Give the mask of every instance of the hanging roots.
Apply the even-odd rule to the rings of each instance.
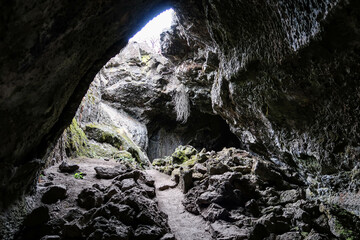
[[[186,123],[188,118],[190,115],[190,104],[189,97],[186,91],[186,87],[182,84],[180,84],[179,87],[178,87],[173,100],[174,101],[175,109],[177,116],[177,121],[181,122],[182,123]]]

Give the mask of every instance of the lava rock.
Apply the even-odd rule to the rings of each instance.
[[[100,179],[111,179],[116,177],[121,174],[122,174],[127,171],[120,168],[114,168],[98,167],[93,168],[95,169],[96,173],[96,177]]]
[[[139,225],[135,231],[134,234],[134,239],[141,240],[146,239],[150,240],[154,240],[158,239],[164,234],[164,230],[163,229],[156,226],[143,225]]]
[[[243,229],[236,226],[232,224],[222,220],[220,220],[211,224],[211,226],[215,239],[231,239],[242,240],[249,239],[250,231],[247,229]]]
[[[302,235],[300,233],[296,232],[288,232],[286,233],[285,233],[277,237],[278,240],[299,240],[303,239]]]
[[[206,209],[201,212],[202,217],[208,221],[213,222],[216,220],[228,220],[230,216],[230,213],[225,209],[219,205],[214,203],[210,205]]]
[[[98,189],[94,188],[87,188],[83,190],[82,190],[80,194],[78,195],[77,202],[79,206],[84,208],[88,210],[94,207],[98,207],[102,204],[103,200],[103,196],[101,192]]]
[[[59,168],[60,172],[67,173],[73,173],[79,169],[79,166],[75,164],[68,164],[68,163],[64,161],[65,162],[62,162],[59,166]]]
[[[73,209],[69,209],[69,211],[65,214],[63,218],[68,222],[70,222],[74,220],[79,219],[81,216],[82,218],[83,213],[80,209],[76,208],[71,208]]]
[[[62,232],[63,237],[68,238],[81,238],[82,236],[82,230],[79,224],[75,221],[74,221],[70,223],[66,223],[63,227]]]
[[[195,163],[194,170],[196,171],[202,174],[203,174],[207,173],[207,169],[203,164],[199,163],[197,163],[196,165]]]
[[[192,174],[192,170],[186,170],[184,171],[180,171],[180,179],[179,183],[181,190],[182,188],[183,193],[187,193],[193,186]]]
[[[53,185],[55,186],[51,186],[46,190],[41,199],[42,202],[48,204],[52,204],[57,202],[57,201],[65,199],[67,195],[66,196],[67,191],[66,187],[61,185]]]
[[[23,225],[29,227],[37,226],[47,223],[50,217],[49,214],[49,208],[46,206],[41,206],[39,207],[34,209],[25,219],[23,223]]]
[[[120,182],[118,184],[119,188],[123,191],[126,191],[136,186],[137,186],[137,184],[134,179],[130,178],[126,179],[124,179]]]
[[[211,164],[208,168],[209,175],[219,175],[229,171],[230,170],[227,166],[220,162],[213,164]]]
[[[260,213],[258,205],[256,201],[257,200],[252,199],[250,200],[249,201],[245,203],[245,209],[254,216],[257,217],[259,214]]]
[[[280,203],[284,204],[292,202],[296,202],[297,201],[303,197],[302,190],[292,189],[290,190],[285,191],[280,194]]]

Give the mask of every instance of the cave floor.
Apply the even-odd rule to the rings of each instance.
[[[209,227],[201,215],[195,215],[186,211],[182,203],[184,195],[179,187],[171,188],[164,190],[159,190],[160,187],[165,186],[173,186],[176,184],[171,179],[171,177],[156,170],[153,169],[144,171],[155,180],[156,196],[159,208],[163,212],[168,215],[168,223],[177,240],[186,240],[191,239],[195,240],[212,239],[212,235],[209,231]],[[68,190],[66,199],[57,203],[58,204],[49,205],[50,211],[58,217],[64,215],[69,209],[78,207],[76,203],[76,199],[79,193],[85,188],[89,188],[94,184],[99,184],[105,186],[109,186],[113,180],[97,179],[94,167],[113,167],[120,164],[115,161],[105,161],[100,159],[82,158],[78,158],[67,161],[71,164],[76,164],[80,166],[79,171],[84,174],[84,179],[75,179],[73,174],[65,174],[58,171],[59,163],[45,170],[44,173],[46,178],[50,177],[55,185],[64,185]],[[38,185],[38,191],[35,197],[35,202],[40,203],[42,194],[46,188],[46,181],[42,181],[40,177]]]
[[[169,178],[171,177],[156,170],[147,170],[146,173],[153,177],[155,181],[156,193],[159,209],[168,215],[168,223],[171,229],[177,240],[186,240],[190,239],[197,240],[209,239],[213,239],[208,227],[204,219],[199,215],[195,215],[186,211],[182,203],[184,195],[179,187],[171,188],[162,191],[158,189],[164,186],[173,186],[174,182]]]
[[[44,174],[47,179],[52,179],[53,185],[62,185],[66,187],[67,191],[67,198],[62,201],[60,201],[56,204],[52,204],[48,205],[52,213],[59,217],[63,215],[67,212],[69,208],[78,208],[76,200],[79,194],[83,189],[92,187],[95,184],[99,184],[105,186],[109,186],[113,180],[101,179],[96,178],[96,173],[93,167],[113,167],[120,164],[113,160],[106,161],[99,159],[85,158],[81,157],[79,158],[70,159],[67,163],[79,165],[79,172],[83,173],[83,179],[75,179],[74,174],[62,173],[59,170],[59,163],[45,170]],[[42,180],[42,177],[40,177],[38,185],[38,190],[34,199],[36,203],[41,203],[41,197],[46,189],[47,181]]]

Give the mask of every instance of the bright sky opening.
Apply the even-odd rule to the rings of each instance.
[[[159,39],[160,35],[164,30],[165,29],[170,27],[172,22],[174,10],[172,9],[168,9],[157,16],[150,21],[135,35],[129,40],[129,42],[133,42],[134,41],[138,42],[149,41],[152,39],[154,40]]]

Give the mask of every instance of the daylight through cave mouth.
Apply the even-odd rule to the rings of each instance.
[[[85,6],[62,2],[22,4],[20,0],[6,5],[0,29],[6,30],[0,40],[2,69],[0,116],[2,141],[0,155],[0,198],[0,237],[19,240],[74,239],[187,239],[244,239],[360,239],[359,168],[359,55],[359,0],[322,1],[263,1],[261,5],[253,1],[160,1],[91,1]],[[165,31],[154,37],[137,35],[128,41],[129,36],[142,20],[172,4],[178,15]],[[72,118],[71,123],[52,150],[52,144]],[[110,56],[124,47],[122,51],[106,63]],[[100,69],[86,94],[87,88],[98,69]],[[50,166],[39,173],[45,162]],[[239,149],[239,138],[246,149]],[[33,196],[25,196],[33,190]]]
[[[184,72],[182,64],[174,60],[178,53],[171,53],[171,60],[162,52],[167,52],[169,47],[168,43],[176,30],[177,26],[173,26],[176,15],[172,9],[168,9],[154,18],[130,39],[126,47],[118,54],[107,62],[99,71],[82,101],[72,122],[65,132],[64,140],[66,157],[73,158],[81,157],[98,158],[107,160],[111,159],[128,163],[134,167],[147,166],[154,159],[171,155],[179,145],[191,145],[199,151],[204,148],[208,150],[220,150],[224,147],[239,147],[239,141],[235,135],[231,133],[225,121],[208,110],[204,111],[197,108],[199,103],[211,108],[211,100],[209,95],[196,96],[188,73]],[[201,75],[203,71],[196,66],[196,62],[191,62],[185,69]]]

